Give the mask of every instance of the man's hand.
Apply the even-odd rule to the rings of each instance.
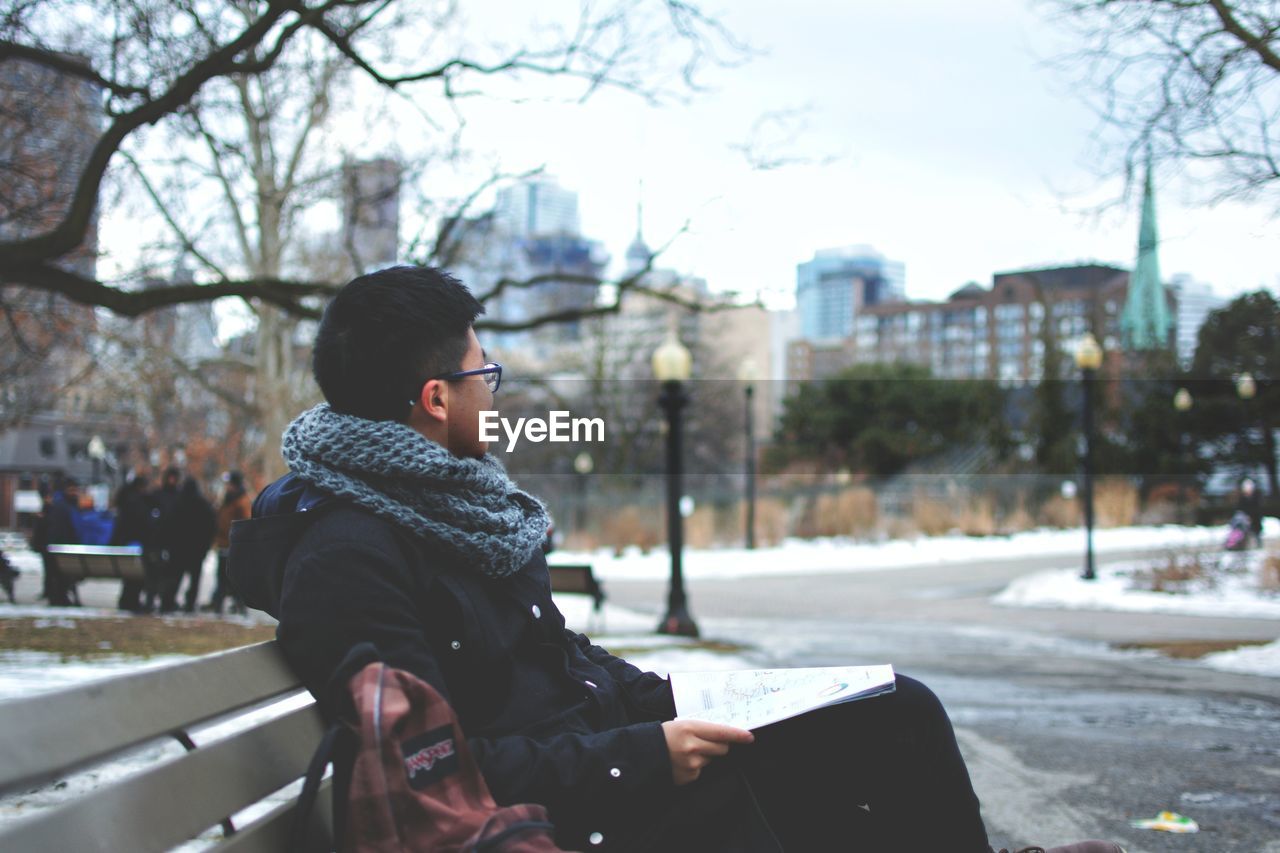
[[[662,726],[671,759],[673,781],[677,785],[684,785],[696,780],[705,766],[714,758],[728,753],[730,745],[735,743],[746,744],[754,741],[754,735],[749,731],[721,724],[689,719],[666,721]]]

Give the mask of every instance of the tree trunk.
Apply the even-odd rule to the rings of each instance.
[[[287,470],[280,453],[280,438],[286,426],[296,415],[296,402],[291,392],[294,364],[292,344],[294,321],[279,309],[269,306],[260,306],[256,356],[255,395],[260,414],[260,422],[264,437],[261,452],[262,472],[267,479],[272,480],[284,474]]]

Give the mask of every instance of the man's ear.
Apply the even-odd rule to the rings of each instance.
[[[443,423],[447,421],[448,409],[448,382],[433,379],[425,383],[421,391],[418,402],[424,416],[429,420]]]

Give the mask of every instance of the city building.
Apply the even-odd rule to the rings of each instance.
[[[513,237],[541,236],[555,234],[580,235],[578,193],[562,187],[553,176],[536,176],[499,190],[494,212],[498,227]]]
[[[800,317],[802,338],[818,341],[828,341],[846,338],[852,333],[855,316],[863,307],[905,299],[905,265],[901,262],[890,260],[867,245],[818,250],[812,259],[797,266],[797,307]]]
[[[1129,272],[1115,267],[1094,264],[1078,266],[997,273],[989,289],[970,282],[941,302],[889,302],[864,307],[857,316],[851,336],[836,341],[794,340],[788,346],[787,378],[800,381],[826,378],[855,363],[912,363],[927,366],[935,376],[950,378],[987,378],[1010,384],[1040,381],[1044,376],[1046,346],[1051,343],[1069,354],[1085,333],[1091,330],[1108,351],[1119,350],[1120,314],[1127,292]],[[1059,361],[1060,377],[1074,369],[1069,357]]]
[[[1210,313],[1225,306],[1229,300],[1216,294],[1208,283],[1195,280],[1193,276],[1183,273],[1172,276],[1169,287],[1175,296],[1176,306],[1175,324],[1176,332],[1176,351],[1179,364],[1185,369],[1190,367],[1198,341],[1199,331]]]
[[[481,324],[491,327],[485,332],[486,348],[498,358],[514,359],[531,368],[556,360],[559,347],[575,345],[581,339],[582,323],[571,318],[530,329],[517,328],[533,320],[585,310],[595,306],[609,257],[601,242],[566,231],[519,235],[508,232],[494,213],[460,222],[454,237],[458,244],[448,265],[487,306]]]
[[[402,169],[397,161],[386,157],[362,161],[349,161],[343,164],[343,215],[342,248],[357,274],[391,266],[398,259],[401,173]]]

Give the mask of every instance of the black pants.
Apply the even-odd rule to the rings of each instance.
[[[173,557],[173,603],[176,603],[178,590],[184,579],[188,582],[183,597],[183,609],[188,613],[194,613],[197,604],[206,553],[192,553],[176,552]]]
[[[244,613],[244,607],[231,585],[228,576],[228,549],[219,549],[217,553],[217,571],[214,591],[210,603],[215,612],[221,613],[225,600],[229,597],[231,601],[231,613]]]
[[[50,606],[69,606],[71,602],[71,587],[57,570],[53,567],[52,562],[46,554],[42,554],[42,559],[44,574],[44,585],[43,594]]]
[[[742,838],[744,800],[729,810],[740,818],[711,817],[705,807],[707,790],[723,786],[724,776],[742,773],[773,835],[786,853],[833,850],[872,853],[894,850],[948,853],[990,853],[975,794],[945,710],[930,689],[914,679],[898,675],[895,693],[827,708],[757,730],[754,744],[733,747],[729,756],[712,762],[697,783],[676,789],[666,825],[644,849],[672,853],[688,851],[774,849],[774,845],[752,843],[761,831],[753,828],[748,839]]]
[[[921,682],[899,675],[894,693],[828,708],[757,730],[754,744],[738,749],[732,760],[743,770],[772,829],[787,851],[830,850],[942,850],[958,853],[987,853],[989,847],[978,804],[948,716],[937,697]]]

